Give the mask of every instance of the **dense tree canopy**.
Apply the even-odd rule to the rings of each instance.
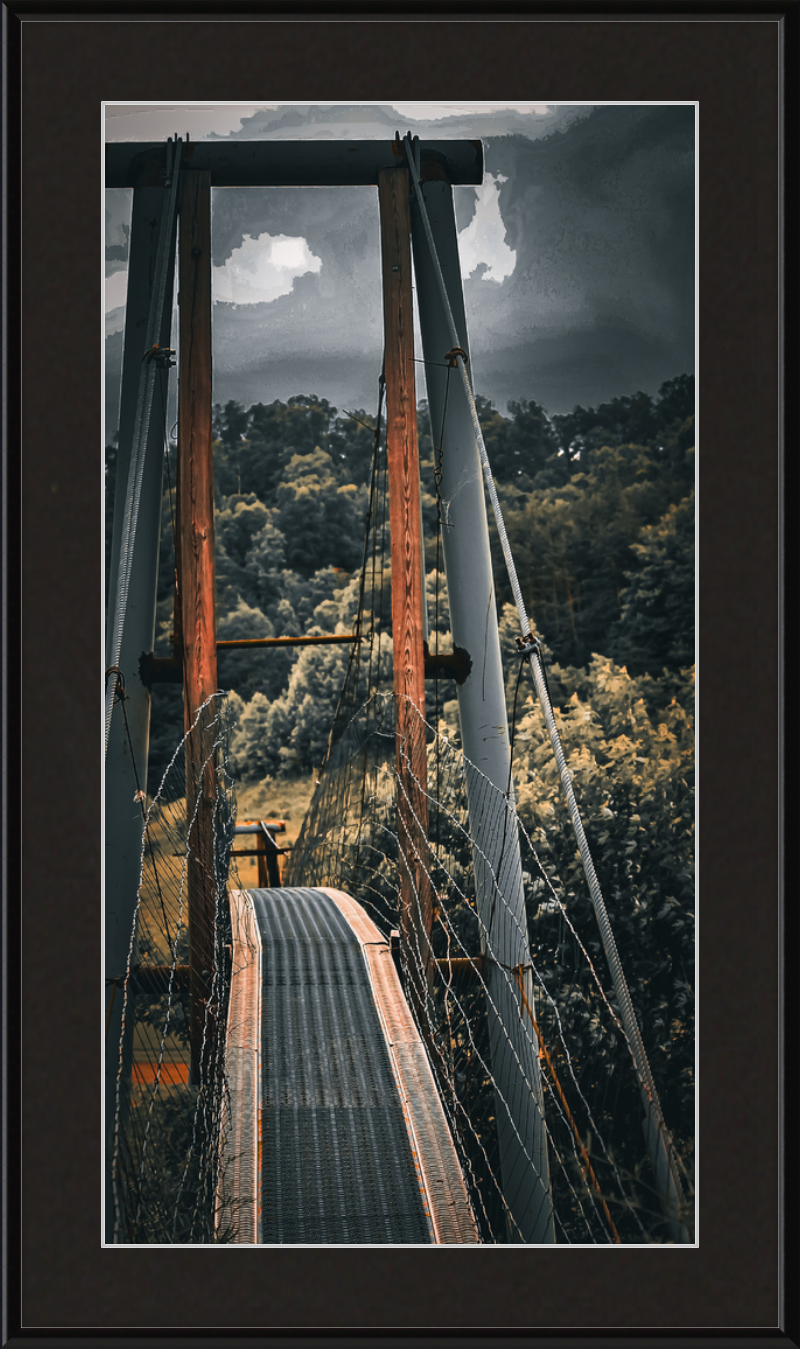
[[[694,381],[685,374],[663,384],[656,399],[641,393],[551,418],[533,399],[521,398],[504,415],[479,396],[478,410],[529,612],[555,663],[591,676],[598,654],[632,678],[675,679],[692,664],[694,647]],[[222,639],[350,630],[355,620],[373,452],[373,417],[360,409],[341,412],[313,394],[244,409],[233,401],[214,409],[218,635]],[[221,652],[219,678],[241,698],[241,771],[246,777],[315,769],[334,709],[347,648]],[[445,648],[449,639],[447,599],[438,540],[435,453],[425,404],[420,405],[419,430],[429,617]],[[174,559],[172,544],[173,507],[165,481],[158,597],[158,648],[167,654],[172,626]],[[181,732],[177,690],[159,687],[154,692],[153,772]],[[368,558],[368,590],[377,588],[374,622],[391,635],[390,573],[387,555]],[[117,451],[107,453],[107,560]],[[511,596],[491,521],[500,604]],[[373,506],[378,519],[388,519],[385,496],[378,492]],[[310,730],[312,686],[318,728]],[[260,734],[270,748],[254,749]]]
[[[694,383],[684,375],[663,384],[656,399],[642,393],[550,418],[533,399],[519,399],[505,415],[479,397],[479,414],[529,615],[544,645],[555,715],[595,863],[668,1119],[687,1152],[693,1132],[694,788]],[[366,625],[382,633],[386,687],[391,688],[391,583],[383,450],[379,453],[377,490],[370,496],[374,419],[362,410],[341,413],[314,395],[244,409],[232,402],[214,410],[217,628],[219,639],[352,632],[357,617],[367,511],[387,545],[366,551]],[[323,759],[349,656],[349,644],[219,652],[219,685],[233,690],[232,768],[244,783],[313,772]],[[519,813],[545,866],[577,918],[590,904],[541,712],[514,654],[518,623],[490,513]],[[440,545],[434,444],[424,404],[418,412],[430,643],[448,651],[452,640]],[[174,684],[154,688],[149,783],[155,788],[183,732],[182,694]],[[173,622],[173,508],[167,481],[175,482],[173,446],[171,473],[164,486],[156,650],[168,655]],[[458,740],[458,713],[451,683],[437,688],[443,732]],[[107,566],[109,557],[116,451],[107,454]],[[569,1025],[575,1044],[592,1042],[593,1026]],[[588,942],[591,955],[599,954],[599,935]]]

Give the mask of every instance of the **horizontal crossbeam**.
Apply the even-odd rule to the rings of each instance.
[[[273,647],[284,647],[300,645],[351,643],[359,640],[357,634],[348,633],[344,634],[297,636],[228,640],[216,641],[216,652],[238,649],[245,650]],[[168,657],[158,657],[151,653],[141,653],[138,671],[142,682],[149,689],[154,683],[183,683],[183,660],[181,655],[175,653]]]
[[[405,152],[401,141],[368,140],[364,141],[234,141],[184,142],[181,147],[182,164],[188,168],[210,172],[212,187],[285,186],[342,186],[377,185],[380,171],[406,164]],[[166,158],[165,143],[113,142],[106,145],[105,187],[112,188],[164,185]],[[456,185],[483,183],[483,152],[480,140],[420,142],[420,177],[422,181],[440,180]]]
[[[247,639],[217,640],[217,650],[246,649],[262,647],[275,647],[299,645],[329,644],[354,642],[358,640],[357,634],[348,633],[344,634],[295,636]]]

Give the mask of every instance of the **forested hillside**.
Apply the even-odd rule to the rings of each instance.
[[[580,687],[589,694],[597,654],[635,678],[645,675],[650,709],[674,692],[694,658],[694,381],[685,375],[663,385],[656,400],[642,393],[551,418],[534,402],[511,403],[508,417],[478,398],[482,429],[498,486],[528,610],[553,662],[581,670]],[[356,615],[371,465],[373,417],[359,409],[352,417],[313,396],[298,396],[284,403],[214,408],[218,635],[219,639],[351,631]],[[219,684],[233,689],[239,718],[237,761],[242,780],[312,771],[320,763],[349,652],[348,646],[219,653]],[[437,519],[434,453],[425,405],[420,406],[419,425],[430,618],[445,648],[448,640],[445,580],[437,580]],[[154,690],[150,783],[159,778],[182,731],[180,688],[161,685]],[[156,650],[169,655],[173,598],[172,510],[165,473]],[[385,634],[391,633],[388,544],[382,561],[383,603],[376,620]],[[107,458],[107,552],[113,506],[115,451],[110,446]],[[500,604],[511,598],[498,545],[495,566]]]
[[[694,1113],[693,971],[694,967],[694,383],[684,375],[663,385],[656,400],[642,394],[552,418],[533,402],[512,403],[508,417],[479,399],[481,421],[529,614],[544,644],[552,700],[574,786],[667,1117],[690,1168]],[[372,417],[360,410],[351,416],[312,396],[244,409],[233,403],[214,409],[218,638],[352,632],[357,612],[373,453]],[[219,653],[219,686],[229,688],[238,726],[233,740],[234,764],[241,785],[309,776],[322,761],[351,647],[335,645]],[[543,718],[514,649],[519,627],[493,529],[499,606],[519,812],[546,869],[575,915],[588,910],[589,900]],[[419,430],[431,646],[451,647],[446,588],[438,571],[435,459],[426,410],[420,407]],[[391,613],[385,454],[380,450],[374,509],[377,539],[367,556],[367,593],[375,592],[366,620],[386,636],[385,688],[391,691]],[[154,790],[183,732],[181,688],[173,684],[154,688],[149,786]],[[174,457],[163,495],[156,651],[171,652],[174,559],[169,482],[175,482]],[[455,685],[438,685],[442,730],[458,739]],[[107,533],[110,540],[115,458],[112,446],[107,456]],[[597,1028],[575,1024],[570,1033],[594,1046]],[[587,941],[592,955],[600,955],[599,935]]]

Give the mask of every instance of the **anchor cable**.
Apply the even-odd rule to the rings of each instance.
[[[420,180],[418,140],[409,132],[403,140],[421,219],[452,343],[451,356],[459,371],[472,422],[480,459],[522,630],[522,642],[529,649],[526,653],[554,752],[625,1030],[638,1072],[649,1134],[651,1124],[656,1132],[653,1166],[672,1219],[671,1226],[678,1240],[688,1241],[688,1234],[678,1215],[684,1198],[683,1189],[650,1066],[617,949],[613,932],[587,841],[554,717],[540,658],[540,646],[532,633],[481,429],[474,397],[425,203]]]

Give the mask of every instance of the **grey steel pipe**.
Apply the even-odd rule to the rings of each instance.
[[[119,707],[112,716],[105,761],[104,795],[105,811],[104,878],[105,909],[104,950],[106,982],[124,979],[140,874],[143,823],[140,806],[133,801],[138,784],[146,792],[151,695],[138,676],[140,652],[152,650],[154,643],[163,463],[163,427],[159,415],[150,420],[141,483],[137,528],[127,593],[127,605],[117,663],[124,673],[126,694],[125,713],[130,740]],[[137,400],[161,220],[166,211],[166,192],[162,188],[137,188],[134,193],[130,245],[119,437],[110,571],[108,633],[114,633],[118,577]],[[106,1240],[113,1239],[114,1219],[111,1167],[123,997],[117,982],[104,983],[105,1064],[106,1184]],[[157,339],[163,348],[170,345],[171,305],[166,305]],[[174,275],[174,239],[170,249],[169,276]]]
[[[119,665],[135,544],[142,484],[149,441],[150,418],[158,368],[152,355],[156,348],[163,350],[158,336],[163,328],[165,306],[171,315],[172,286],[171,279],[174,274],[174,236],[177,195],[177,144],[167,162],[173,174],[166,217],[159,228],[152,292],[150,296],[142,364],[139,369],[138,387],[120,533],[113,536],[117,544],[115,602],[109,609],[106,669]],[[106,681],[106,749],[114,702],[114,685]]]
[[[624,1029],[637,1072],[645,1111],[644,1130],[659,1194],[673,1240],[688,1242],[688,1233],[679,1215],[683,1199],[683,1190],[657,1092],[617,950],[609,918],[593,864],[552,711],[537,649],[533,646],[529,659],[563,786],[623,1022]],[[453,287],[448,277],[432,213],[427,207],[430,186],[423,189],[420,183],[418,145],[408,135],[406,141],[407,156],[417,196],[419,224],[427,246],[427,256],[440,301],[442,317],[452,347],[466,349],[462,299],[459,311],[452,305]],[[482,469],[486,481],[524,638],[531,639],[531,630],[483,438],[464,356],[456,355],[455,360]]]
[[[513,969],[522,967],[526,997],[533,1007],[533,988],[518,836],[513,826],[504,832],[505,821],[488,820],[481,806],[483,783],[479,774],[467,772],[467,785],[478,913],[485,932],[487,1004],[492,1071],[497,1083],[496,1104],[504,1193],[511,1210],[509,1240],[550,1244],[555,1238],[539,1064],[532,1030],[523,1022]],[[450,373],[442,462],[443,549],[454,644],[468,651],[472,670],[457,691],[464,754],[513,805],[507,715],[481,466],[468,401],[456,370]],[[419,206],[423,195],[444,277],[449,308],[455,316],[458,345],[469,351],[451,186],[440,181],[418,185],[411,204],[411,226],[423,353],[433,444],[439,446],[448,374],[442,367],[444,355],[454,344]],[[523,1090],[523,1074],[532,1089]]]

